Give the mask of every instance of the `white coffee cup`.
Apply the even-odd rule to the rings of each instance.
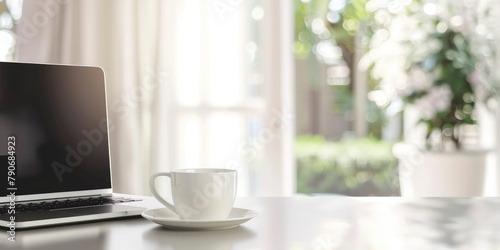
[[[227,218],[232,209],[236,195],[237,175],[236,170],[228,169],[214,169],[201,168],[197,169],[181,169],[168,172],[162,172],[152,175],[150,179],[150,187],[153,194],[158,201],[178,215],[181,219],[188,220],[218,220]],[[171,185],[173,205],[159,195],[156,188],[155,181],[158,176],[163,176],[170,177],[171,181]]]

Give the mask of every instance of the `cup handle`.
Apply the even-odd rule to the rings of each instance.
[[[174,206],[161,197],[156,190],[155,179],[160,176],[165,176],[171,178],[170,173],[171,172],[160,172],[152,175],[149,182],[152,193],[156,199],[166,207],[172,211],[172,212],[177,213]]]

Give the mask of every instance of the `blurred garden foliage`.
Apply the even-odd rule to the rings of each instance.
[[[297,180],[298,193],[312,194],[325,193],[331,193],[355,196],[394,196],[399,195],[399,185],[397,167],[397,160],[392,154],[392,144],[390,143],[370,138],[364,138],[333,142],[325,141],[321,136],[303,136],[296,139],[297,170],[298,182]]]

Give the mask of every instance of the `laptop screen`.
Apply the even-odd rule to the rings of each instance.
[[[0,197],[7,195],[9,188],[15,187],[16,195],[22,195],[77,191],[111,188],[110,164],[107,131],[106,108],[104,73],[100,68],[94,67],[13,63],[0,62],[0,184]]]

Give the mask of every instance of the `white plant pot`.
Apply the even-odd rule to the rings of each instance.
[[[396,144],[393,151],[395,155],[399,160],[399,175],[401,191],[401,195],[407,197],[463,197],[482,196],[484,193],[484,186],[486,159],[490,151],[484,150],[473,150],[449,152],[435,152],[420,150],[414,147],[407,145]]]

